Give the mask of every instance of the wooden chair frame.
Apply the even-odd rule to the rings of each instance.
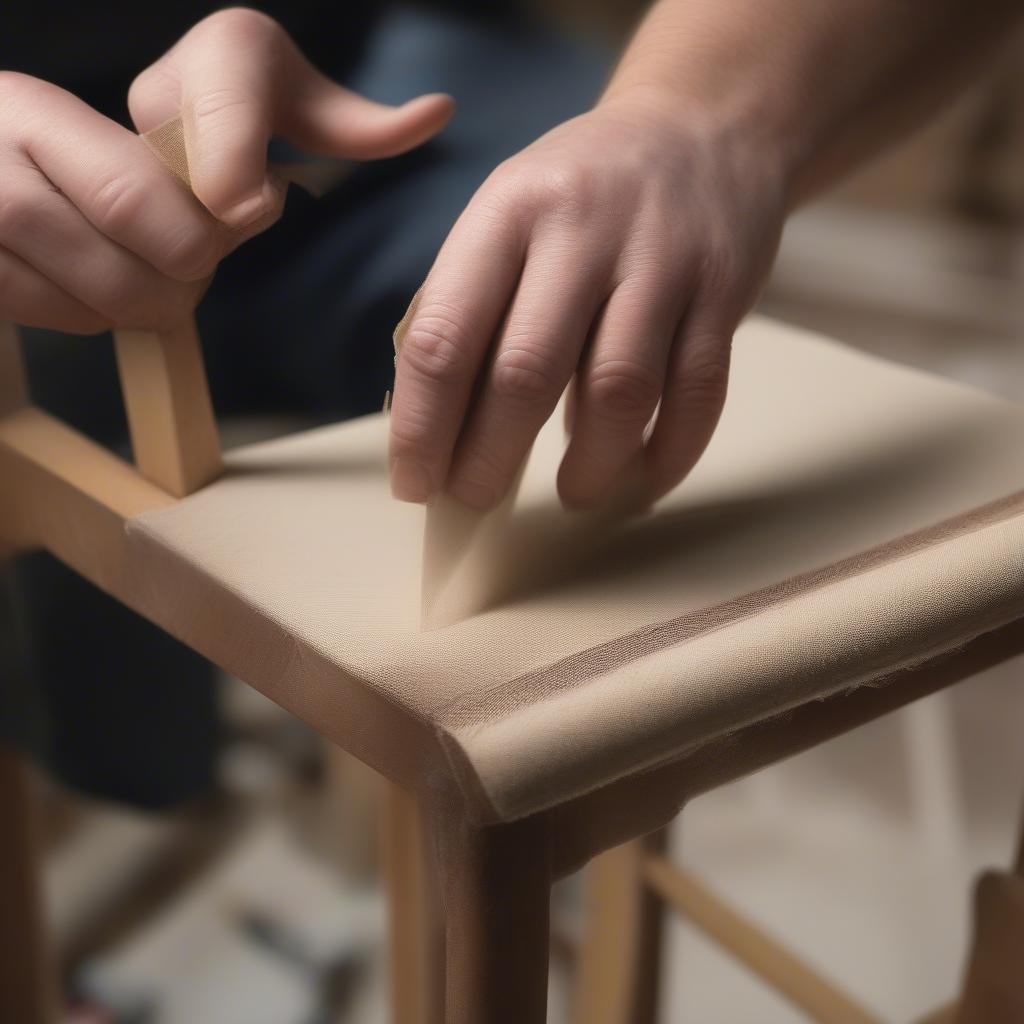
[[[494,824],[473,819],[455,793],[435,789],[429,779],[414,793],[393,788],[385,823],[385,852],[392,910],[392,986],[395,1024],[539,1024],[545,1020],[549,949],[549,896],[552,883],[610,848],[652,834],[673,819],[688,798],[799,752],[1024,651],[1024,622],[1018,621],[943,657],[876,685],[797,708],[785,715],[715,740],[673,762],[618,782],[522,821]],[[0,538],[7,549],[44,547],[97,585],[138,610],[139,569],[125,540],[125,520],[191,492],[218,475],[219,446],[195,328],[190,323],[168,333],[122,332],[115,338],[136,469],[28,403],[13,329],[0,324],[0,478],[10,499],[0,506]],[[614,853],[597,873],[605,901],[602,914],[618,923],[614,929],[594,930],[584,949],[581,976],[589,982],[580,1021],[625,1024],[653,1021],[657,975],[660,902],[666,900],[750,947],[751,934],[684,876],[671,875],[656,837]],[[40,965],[48,956],[33,888],[38,854],[22,769],[6,760],[0,763],[0,811],[5,821],[0,883],[0,938],[6,938],[0,989],[0,1020],[48,1024],[54,1019],[53,975]],[[793,965],[755,941],[761,970],[780,984]],[[372,749],[349,744],[351,753],[387,775]],[[858,1022],[869,1018],[818,1015],[817,1020]],[[792,985],[791,997],[814,988],[806,979]],[[818,1013],[818,1004],[805,994],[802,1005]]]

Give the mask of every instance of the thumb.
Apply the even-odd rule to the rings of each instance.
[[[293,82],[299,87],[291,89],[278,115],[278,129],[285,138],[302,149],[322,155],[361,160],[371,160],[397,155],[418,146],[438,133],[454,113],[454,101],[449,95],[438,93],[422,95],[396,107],[369,100],[337,84],[324,76],[300,57],[303,67]]]

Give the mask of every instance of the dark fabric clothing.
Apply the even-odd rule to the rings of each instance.
[[[21,712],[32,731],[19,737],[22,746],[44,761],[51,772],[78,791],[151,809],[168,807],[208,789],[214,776],[220,731],[216,689],[208,663],[43,552],[20,557],[11,575],[18,590],[18,603],[29,642],[26,687],[4,687],[11,693],[21,693]]]
[[[126,94],[133,78],[170,48],[187,30],[212,12],[234,5],[203,0],[181,0],[142,3],[132,0],[101,3],[77,2],[73,0],[6,0],[0,8],[0,69],[18,71],[45,79],[71,91],[108,116],[127,123]],[[395,5],[384,0],[257,0],[240,5],[263,11],[283,25],[314,64],[343,80],[363,54],[373,27]],[[416,7],[486,23],[514,19],[517,5],[514,0],[422,0]]]
[[[126,92],[134,77],[173,45],[196,22],[228,4],[197,0],[142,3],[126,0],[109,3],[77,3],[73,0],[6,0],[0,12],[0,68],[35,75],[68,89],[108,116],[126,121]],[[280,21],[314,62],[343,76],[363,51],[368,33],[386,5],[374,0],[344,0],[340,3],[311,0],[261,0],[247,5],[265,12]]]
[[[198,313],[217,415],[296,413],[326,421],[377,411],[393,375],[390,335],[455,219],[492,168],[556,124],[586,109],[597,95],[608,66],[607,55],[520,20],[485,21],[399,9],[379,15],[358,60],[344,51],[345,83],[380,101],[399,102],[425,91],[450,91],[458,103],[457,116],[438,138],[410,155],[362,166],[338,190],[317,202],[293,189],[283,221],[226,259]],[[157,808],[200,791],[214,767],[218,732],[211,672],[199,658],[50,559],[38,554],[18,565],[21,618],[29,624],[30,664],[20,677],[31,680],[34,693],[7,704],[43,713],[47,743],[41,754],[64,780],[91,793]],[[25,351],[36,401],[107,445],[124,447],[124,417],[109,339],[81,339],[30,331]]]

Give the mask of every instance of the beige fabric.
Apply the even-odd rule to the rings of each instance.
[[[228,453],[226,477],[173,507],[137,517],[127,527],[143,564],[160,563],[149,600],[154,617],[187,636],[231,594],[246,615],[218,622],[217,651],[230,649],[232,665],[265,680],[268,652],[249,648],[262,623],[273,621],[294,645],[286,657],[272,654],[282,687],[301,694],[311,662],[336,666],[338,694],[360,687],[379,696],[397,721],[425,723],[450,747],[468,795],[481,794],[501,818],[516,818],[676,756],[698,742],[801,703],[886,675],[1024,615],[1024,499],[1010,496],[1024,488],[1024,411],[964,388],[856,354],[834,343],[765,321],[751,320],[737,336],[731,396],[719,431],[694,474],[649,516],[620,529],[600,529],[560,510],[554,496],[554,471],[564,443],[557,417],[545,427],[524,477],[518,505],[506,523],[493,607],[453,626],[425,632],[419,629],[423,510],[390,500],[386,476],[386,420],[378,416]],[[345,716],[345,702],[327,700],[332,684],[320,674],[316,691],[322,714]]]
[[[170,120],[142,135],[143,139],[172,173],[191,190],[191,179],[186,150],[183,122],[180,117]]]
[[[421,627],[432,629],[453,624],[486,607],[501,585],[501,547],[507,519],[515,502],[519,477],[500,507],[486,514],[475,511],[447,496],[440,496],[427,511],[421,560]],[[170,171],[191,191],[192,185],[183,119],[176,117],[140,136]],[[320,160],[304,164],[270,165],[275,175],[304,187],[314,195],[320,195],[341,178],[335,169],[344,162]],[[417,291],[393,336],[396,358],[422,292]],[[282,189],[274,212],[259,222],[258,229],[277,214],[285,197]],[[390,396],[385,395],[384,412],[390,411]]]

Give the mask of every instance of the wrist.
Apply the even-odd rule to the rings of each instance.
[[[822,70],[833,51],[825,44],[835,32],[828,4],[802,20],[782,21],[772,14],[773,7],[754,0],[733,0],[728,4],[662,0],[655,4],[626,51],[599,103],[630,106],[637,112],[653,112],[667,125],[675,124],[741,153],[749,152],[778,174],[787,207],[799,196],[801,182],[820,147],[833,99],[828,76]]]
[[[754,96],[744,96],[740,91],[715,93],[711,99],[699,90],[676,82],[669,84],[631,75],[621,78],[616,75],[598,102],[596,109],[614,113],[634,123],[649,123],[659,135],[678,138],[691,147],[694,143],[745,173],[755,173],[773,183],[783,205],[787,206],[799,179],[801,164],[799,141],[767,115],[764,105]]]

